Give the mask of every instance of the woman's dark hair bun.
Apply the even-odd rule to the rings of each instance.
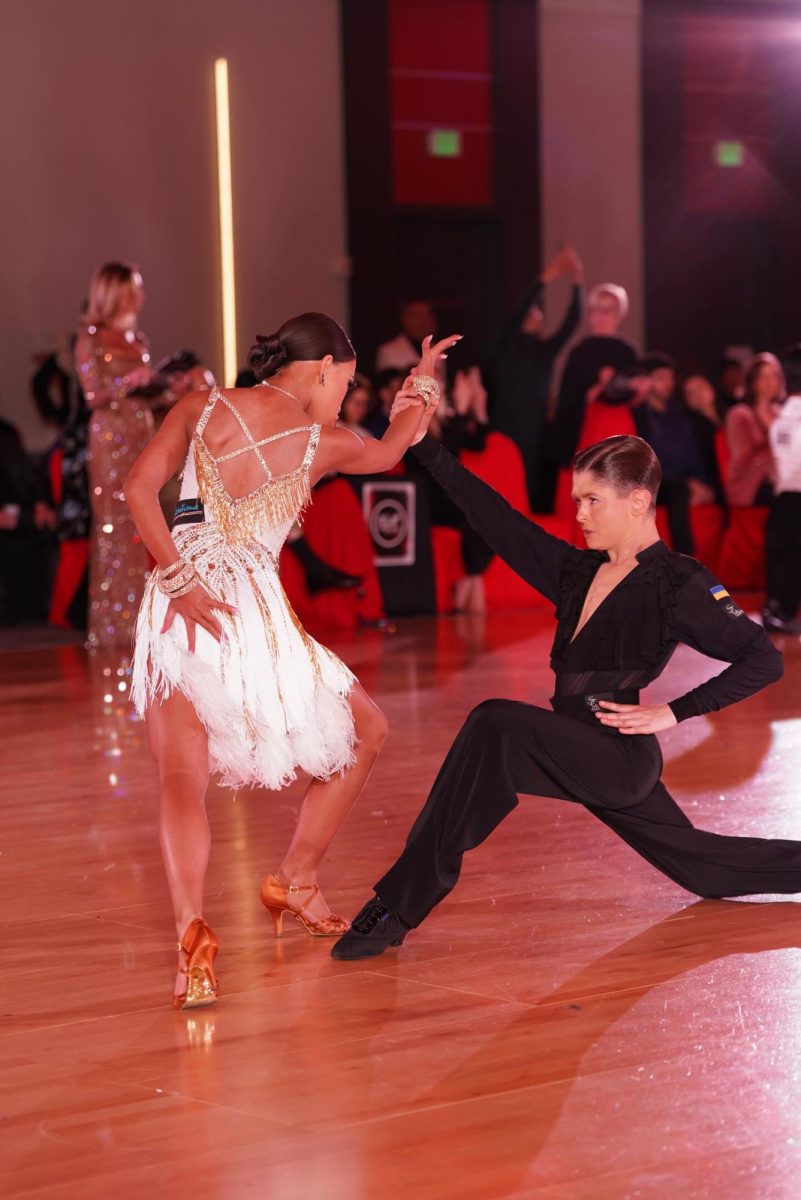
[[[284,323],[276,333],[268,336],[258,335],[248,357],[248,365],[260,382],[274,375],[289,363],[296,361],[318,361],[330,355],[337,364],[355,360],[355,352],[351,343],[341,326],[332,318],[325,314],[310,312],[292,318]]]
[[[266,336],[257,335],[256,342],[251,349],[248,356],[248,365],[260,382],[267,379],[282,369],[289,361],[288,350],[279,334],[274,334]]]

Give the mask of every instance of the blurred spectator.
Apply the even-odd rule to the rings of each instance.
[[[667,355],[652,353],[640,362],[641,373],[651,380],[643,401],[635,410],[635,422],[638,434],[651,445],[658,457],[662,468],[662,483],[656,502],[666,507],[673,548],[681,553],[692,555],[695,547],[690,527],[689,505],[714,502],[714,489],[705,478],[704,463],[689,415],[676,393],[676,373],[674,361]]]
[[[745,393],[745,368],[739,359],[732,357],[725,357],[720,364],[717,377],[716,396],[721,417],[725,417],[726,412],[736,404],[743,400]]]
[[[62,338],[56,347],[42,359],[31,381],[32,394],[36,407],[43,422],[62,431],[69,423],[77,407],[85,408],[74,370],[74,339]]]
[[[437,324],[436,316],[430,302],[426,300],[416,299],[405,302],[400,313],[400,330],[394,338],[380,345],[376,355],[376,373],[391,368],[401,371],[405,375],[420,359],[422,342],[427,335],[435,333]]]
[[[764,506],[770,503],[772,496],[772,461],[768,433],[778,407],[784,396],[784,380],[781,366],[775,355],[764,353],[753,358],[746,372],[744,400],[730,408],[725,417],[725,428],[729,457],[728,476],[724,483],[729,504],[736,507]]]
[[[725,506],[725,494],[720,474],[716,449],[716,440],[722,428],[722,421],[715,390],[711,382],[704,374],[692,373],[685,378],[682,388],[684,403],[688,413],[702,457],[703,467],[703,478],[713,489],[716,503]]]
[[[7,625],[45,620],[47,615],[56,548],[55,535],[56,515],[51,505],[47,483],[26,452],[17,429],[7,421],[0,419],[0,624]]]
[[[87,308],[75,346],[76,368],[90,414],[87,458],[93,521],[90,558],[88,643],[92,647],[130,648],[137,612],[150,566],[148,553],[138,535],[123,495],[123,481],[154,433],[151,404],[175,399],[198,385],[191,372],[176,377],[173,385],[162,379],[152,367],[147,339],[138,327],[138,316],[146,298],[140,270],[128,263],[109,262],[97,270],[91,280]]]
[[[634,343],[618,336],[618,330],[628,311],[628,297],[624,287],[611,283],[597,285],[589,294],[587,312],[589,334],[573,348],[567,359],[559,388],[553,430],[553,454],[557,463],[564,468],[570,465],[577,445],[583,420],[588,392],[598,383],[600,371],[605,367],[617,370],[633,365],[637,358],[637,349]]]
[[[75,338],[56,348],[40,365],[31,380],[33,398],[40,415],[45,422],[57,426],[60,432],[57,447],[61,452],[61,487],[57,505],[57,532],[60,541],[82,540],[89,536],[91,517],[87,471],[87,449],[89,412],[75,372],[74,352]]]
[[[473,366],[456,372],[449,404],[440,407],[429,427],[429,432],[456,455],[465,450],[481,453],[486,449],[488,432],[487,408],[488,400],[479,368]],[[429,480],[431,525],[459,530],[464,574],[454,587],[454,611],[478,614],[487,611],[483,576],[493,559],[493,553],[479,535],[470,527],[461,511],[433,480]],[[420,467],[413,455],[408,457],[419,472]]]
[[[377,402],[375,409],[364,419],[364,427],[370,435],[376,438],[381,438],[389,425],[389,416],[395,397],[402,386],[406,373],[396,368],[387,368],[377,373],[375,379],[374,386]]]
[[[763,621],[768,631],[801,635],[799,612],[801,605],[801,343],[784,352],[783,365],[786,381],[787,398],[770,426],[769,437],[774,462],[775,490],[766,528],[767,595]]]
[[[342,405],[340,416],[341,423],[362,437],[372,436],[369,426],[370,419],[379,411],[379,400],[369,379],[363,375],[357,374],[354,380],[354,386],[350,388]]]
[[[525,465],[530,507],[537,512],[549,510],[552,503],[554,481],[545,467],[544,443],[547,425],[551,379],[555,360],[574,333],[581,319],[583,274],[581,260],[574,250],[568,247],[559,252],[548,264],[511,316],[501,336],[492,366],[490,411],[492,427],[513,439],[521,451]],[[548,284],[567,272],[573,277],[573,290],[570,303],[558,329],[551,336],[545,337],[544,290]]]

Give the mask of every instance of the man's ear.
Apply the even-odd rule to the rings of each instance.
[[[632,511],[637,516],[643,516],[653,506],[653,498],[650,492],[644,488],[635,488],[630,494],[630,501],[632,505]]]

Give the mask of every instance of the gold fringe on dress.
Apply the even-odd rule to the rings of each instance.
[[[202,437],[194,437],[195,466],[200,498],[208,509],[226,540],[239,540],[252,538],[264,523],[275,527],[292,520],[300,520],[311,499],[309,472],[305,464],[288,474],[272,477],[256,490],[241,498],[230,498],[222,482],[217,464]]]

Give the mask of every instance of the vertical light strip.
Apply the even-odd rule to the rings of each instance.
[[[235,290],[234,241],[228,74],[228,61],[220,57],[214,63],[215,86],[219,208],[224,386],[234,386],[238,369]]]

